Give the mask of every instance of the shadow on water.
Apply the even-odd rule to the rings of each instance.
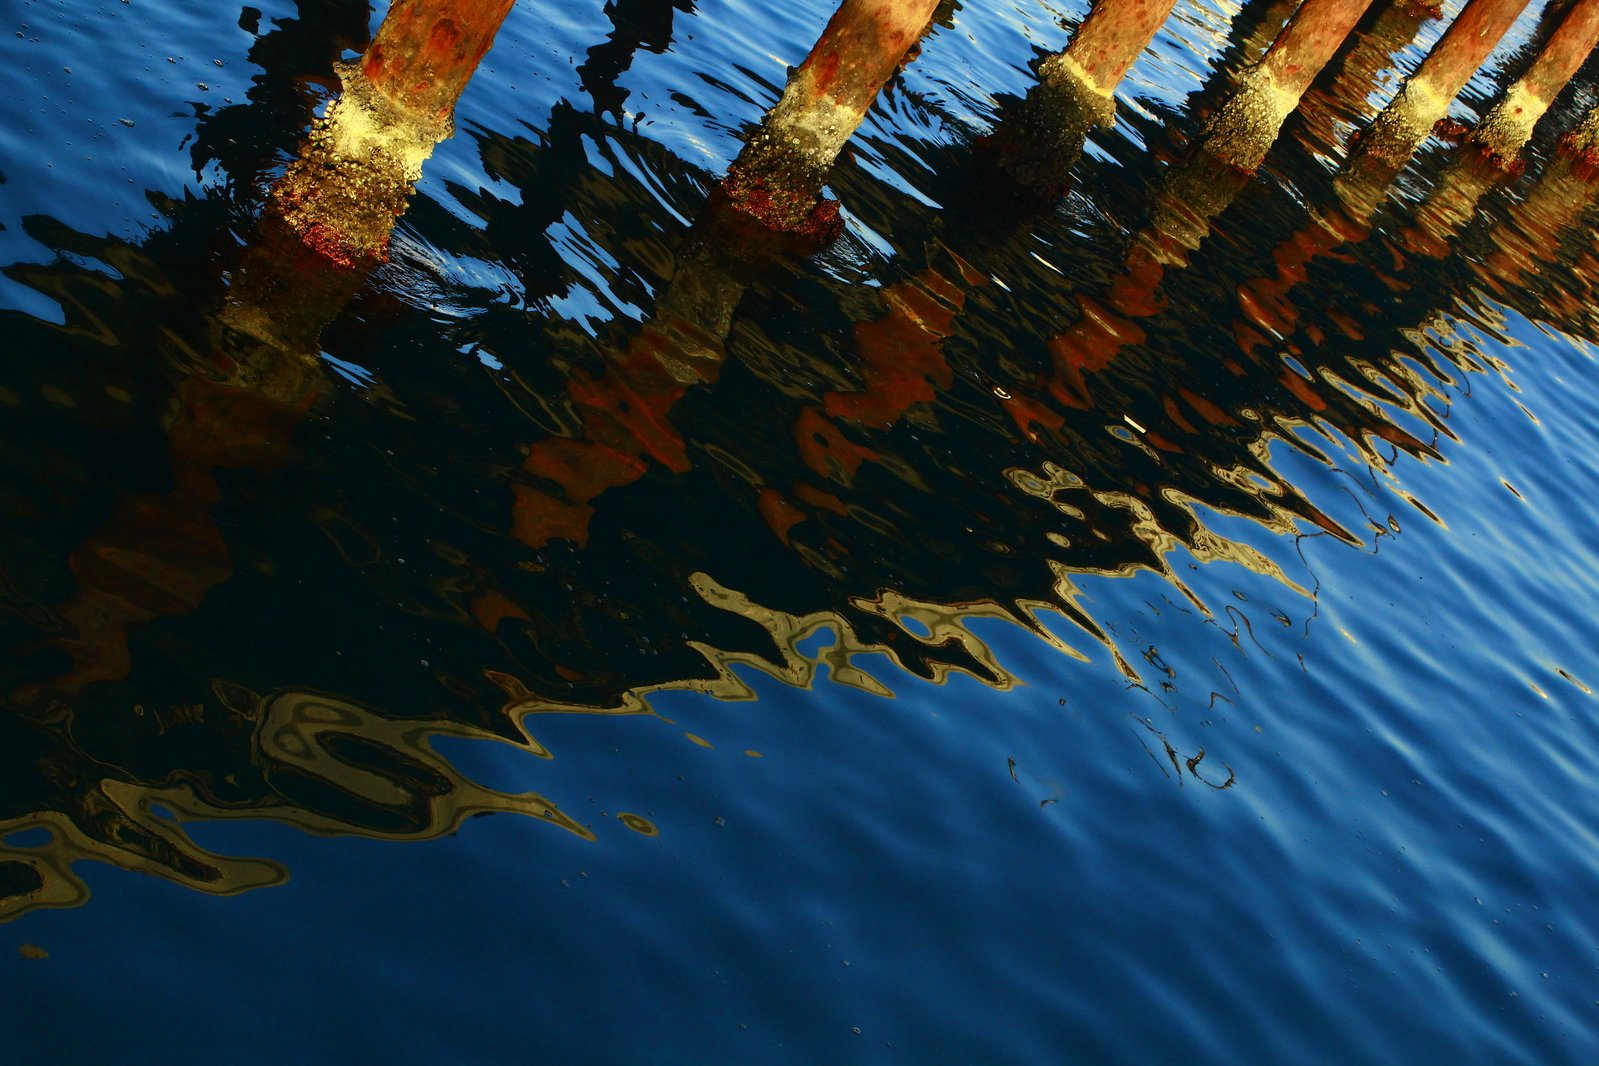
[[[54,259],[4,270],[60,307],[60,323],[0,311],[13,354],[0,370],[7,483],[0,487],[0,639],[13,650],[0,669],[0,915],[80,903],[88,892],[70,864],[92,858],[223,894],[281,881],[278,863],[210,854],[184,833],[185,820],[267,817],[314,833],[421,839],[450,832],[477,812],[517,811],[590,839],[598,832],[546,798],[477,787],[432,748],[438,737],[490,739],[550,758],[536,738],[542,713],[652,714],[651,695],[673,689],[752,699],[745,667],[802,687],[829,681],[889,694],[855,659],[870,652],[935,683],[959,673],[1000,689],[1014,681],[971,621],[1004,619],[1078,658],[1105,655],[1131,684],[1158,688],[1158,663],[1122,646],[1082,593],[1086,581],[1153,571],[1178,603],[1247,644],[1256,626],[1294,621],[1207,602],[1184,579],[1190,567],[1229,561],[1277,582],[1314,617],[1316,581],[1295,550],[1301,537],[1331,536],[1366,551],[1401,527],[1378,487],[1399,464],[1448,460],[1451,409],[1474,379],[1504,371],[1472,338],[1496,335],[1500,303],[1580,338],[1594,338],[1589,173],[1542,132],[1519,179],[1489,170],[1467,150],[1435,138],[1368,211],[1340,197],[1343,131],[1370,118],[1373,83],[1421,20],[1378,10],[1315,85],[1257,177],[1206,154],[1203,125],[1288,13],[1256,2],[1186,110],[1125,111],[1062,181],[1063,203],[983,203],[986,131],[866,140],[895,171],[928,176],[918,193],[844,166],[831,184],[853,221],[831,248],[774,247],[705,207],[715,178],[625,122],[623,77],[638,49],[665,51],[686,2],[608,5],[614,31],[581,68],[588,103],[562,103],[523,130],[466,129],[493,187],[446,186],[470,220],[420,196],[372,276],[291,272],[252,296],[273,330],[235,328],[253,257],[284,258],[253,220],[261,184],[302,129],[308,97],[281,87],[327,76],[332,58],[363,40],[364,7],[272,26],[255,39],[252,103],[198,116],[194,161],[220,163],[229,181],[183,201],[150,195],[164,222],[139,242],[81,233],[40,215],[23,227]],[[1282,469],[1288,453],[1336,474],[1295,483]],[[1545,126],[1571,127],[1582,78]],[[934,106],[891,88],[896,111]]]

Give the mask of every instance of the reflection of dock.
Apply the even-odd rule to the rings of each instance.
[[[937,683],[960,673],[1001,689],[1015,683],[974,621],[1010,621],[1081,657],[1045,624],[1057,619],[1135,684],[1141,667],[1078,589],[1090,577],[1159,574],[1182,610],[1209,611],[1170,559],[1234,563],[1301,597],[1312,584],[1213,515],[1245,519],[1282,542],[1326,532],[1353,543],[1381,535],[1273,467],[1280,441],[1315,459],[1316,434],[1382,470],[1391,445],[1415,457],[1445,454],[1447,387],[1389,353],[1471,284],[1576,330],[1594,330],[1587,231],[1593,126],[1519,188],[1501,171],[1450,172],[1435,182],[1410,249],[1368,239],[1404,165],[1430,181],[1439,151],[1416,149],[1517,4],[1473,0],[1335,177],[1302,166],[1275,193],[1249,171],[1337,157],[1339,132],[1421,16],[1395,7],[1367,13],[1368,31],[1340,36],[1365,5],[1308,2],[1280,34],[1286,4],[1266,3],[1148,155],[1148,202],[1115,205],[1135,226],[1108,223],[1070,246],[1054,213],[1071,185],[1089,199],[1113,169],[1082,150],[1171,5],[1104,0],[967,160],[975,179],[1006,172],[1021,202],[929,231],[929,257],[877,291],[801,263],[842,225],[821,194],[830,167],[874,95],[911,51],[933,5],[847,3],[667,263],[665,213],[623,166],[581,210],[634,212],[650,226],[649,315],[599,366],[537,394],[554,430],[504,467],[525,423],[492,408],[493,388],[466,383],[448,397],[499,432],[481,492],[496,503],[455,526],[444,504],[426,542],[449,565],[413,573],[371,551],[344,561],[370,575],[373,615],[383,620],[404,579],[430,607],[406,605],[406,623],[456,625],[464,650],[403,713],[362,696],[307,692],[315,680],[284,676],[254,692],[220,679],[201,700],[153,702],[117,725],[141,757],[122,764],[76,727],[96,696],[137,671],[139,628],[218,609],[212,593],[234,577],[233,531],[215,515],[235,473],[292,467],[305,415],[331,391],[319,354],[323,330],[367,281],[454,102],[395,103],[379,85],[406,67],[389,34],[426,27],[427,4],[405,4],[346,82],[231,270],[221,312],[169,343],[184,371],[163,414],[171,485],[127,492],[69,560],[77,595],[28,617],[71,668],[12,692],[6,739],[42,770],[17,786],[31,810],[0,812],[6,832],[43,826],[56,841],[0,853],[0,885],[37,885],[0,901],[0,914],[82,900],[70,862],[92,857],[220,893],[275,881],[277,866],[204,854],[156,806],[185,818],[268,818],[319,833],[425,840],[484,810],[513,811],[593,835],[552,801],[475,787],[430,748],[432,737],[495,739],[547,755],[527,730],[538,713],[649,713],[654,696],[678,690],[749,699],[748,668],[803,686],[821,674],[871,692],[885,689],[858,661],[877,654]],[[473,248],[536,287],[536,241],[598,170],[583,146],[627,98],[617,79],[637,48],[666,48],[678,2],[613,4],[613,35],[580,74],[597,114],[560,104],[542,147],[490,130],[476,134],[486,167],[520,191],[523,204],[497,203]],[[785,339],[810,362],[741,359],[739,323],[792,277],[823,328],[848,333],[844,355]],[[117,345],[116,331],[74,307],[68,329]],[[1040,284],[1009,268],[1041,246],[1054,258]],[[472,65],[481,48],[460,38],[445,58],[452,70]],[[526,340],[527,310],[500,336],[501,354]],[[1466,224],[1492,185],[1497,225]],[[65,263],[13,273],[58,283],[75,268]],[[847,37],[873,61],[832,67]],[[602,148],[618,158],[644,139],[637,131]],[[1301,136],[1274,143],[1297,102]],[[706,177],[687,163],[671,176],[698,190]],[[1065,327],[1050,318],[1068,300],[1080,317]],[[421,79],[448,96],[466,83]]]
[[[670,412],[692,386],[714,381],[724,356],[723,344],[750,277],[784,249],[816,248],[836,231],[838,205],[821,200],[821,190],[836,159],[878,92],[912,54],[928,27],[936,4],[846,0],[790,80],[780,100],[751,134],[676,257],[672,278],[656,301],[654,315],[597,376],[576,376],[568,388],[581,421],[581,434],[533,442],[521,469],[529,477],[556,487],[555,493],[525,482],[513,485],[513,534],[529,547],[539,548],[558,538],[584,545],[595,499],[604,492],[639,480],[652,461],[678,473],[688,469],[684,441],[671,425]]]

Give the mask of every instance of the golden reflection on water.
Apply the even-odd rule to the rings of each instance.
[[[1216,241],[1252,224],[1228,218],[1253,176],[1191,144],[1149,187],[1146,225],[1095,266],[1097,286],[1072,278],[1047,294],[1078,317],[1049,327],[1047,369],[981,379],[990,409],[954,418],[968,371],[951,350],[1004,279],[978,264],[1031,238],[1025,218],[1012,230],[938,244],[946,264],[859,294],[851,366],[816,363],[805,381],[783,380],[798,410],[769,452],[694,447],[678,421],[691,396],[718,387],[741,300],[765,271],[807,249],[765,247],[712,211],[684,238],[648,318],[595,372],[570,375],[564,400],[540,398],[570,432],[532,441],[508,486],[510,535],[530,552],[588,542],[596,516],[654,470],[687,475],[704,454],[738,474],[728,497],[758,513],[771,539],[747,551],[803,557],[816,593],[799,609],[778,609],[697,569],[669,592],[750,624],[762,638],[723,648],[684,631],[699,668],[624,679],[608,697],[564,697],[501,660],[480,669],[498,701],[484,722],[440,711],[404,718],[336,694],[213,683],[214,703],[133,713],[155,747],[209,736],[234,760],[150,775],[97,762],[77,741],[76,696],[129,674],[128,630],[156,619],[204,611],[206,594],[231,578],[233,562],[212,510],[223,494],[218,471],[283,463],[290,434],[327,388],[315,355],[318,336],[363,279],[337,273],[325,289],[264,272],[282,256],[250,261],[207,343],[166,330],[158,344],[182,374],[169,427],[173,490],[131,497],[69,559],[79,589],[64,605],[6,604],[70,654],[70,671],[7,694],[10,714],[55,747],[38,761],[37,809],[0,821],[0,921],[39,907],[77,906],[88,894],[72,863],[92,859],[221,895],[282,882],[287,871],[270,860],[217,856],[188,837],[185,822],[265,818],[315,834],[425,841],[452,832],[477,813],[520,813],[591,841],[598,833],[540,794],[499,792],[473,783],[434,749],[441,738],[500,743],[548,760],[553,755],[535,736],[540,715],[659,715],[658,696],[685,691],[732,703],[757,698],[750,672],[805,690],[823,680],[884,698],[894,693],[868,658],[939,685],[960,674],[1000,691],[1019,684],[978,629],[1014,625],[1078,662],[1103,649],[1128,683],[1142,684],[1139,656],[1161,671],[1153,649],[1129,655],[1084,604],[1083,579],[1157,574],[1208,620],[1215,613],[1182,577],[1174,559],[1234,564],[1311,603],[1316,594],[1263,549],[1214,529],[1209,513],[1245,521],[1280,541],[1323,532],[1355,545],[1398,531],[1394,517],[1351,531],[1274,468],[1283,445],[1330,467],[1355,459],[1433,522],[1439,518],[1398,483],[1398,454],[1439,461],[1453,395],[1465,375],[1505,369],[1477,348],[1450,293],[1411,283],[1403,257],[1434,261],[1575,335],[1593,335],[1592,166],[1579,153],[1556,157],[1525,190],[1465,149],[1455,150],[1414,212],[1394,202],[1395,172],[1340,168],[1326,197],[1250,277],[1228,275],[1221,307],[1172,306],[1167,296]],[[875,581],[845,576],[877,544],[947,515],[932,465],[903,441],[907,428],[1003,441],[998,462],[953,475],[1003,500],[987,552],[1037,571],[1033,583],[973,596],[949,593],[934,563]],[[1341,131],[1416,29],[1416,15],[1393,8],[1358,40],[1327,87],[1309,94],[1300,133],[1313,155],[1341,153]],[[12,276],[56,298],[68,316],[60,333],[111,346],[127,343],[94,297],[119,292],[110,278],[53,268],[12,267]],[[536,620],[539,603],[485,569],[467,585],[439,587],[455,618],[490,635]],[[1407,312],[1408,348],[1389,347],[1369,291],[1319,273],[1348,263],[1391,208],[1401,222],[1381,235],[1394,269],[1376,276]],[[1288,5],[1272,4],[1200,100],[1248,77],[1236,68],[1266,48]],[[135,249],[107,241],[100,257],[160,301],[180,297]],[[366,535],[326,507],[313,515],[353,568],[379,564],[382,550],[346,551]],[[1486,256],[1459,253],[1481,205],[1509,197]],[[1172,332],[1211,326],[1226,331],[1221,345],[1175,347]],[[1203,749],[1184,761],[1160,738],[1173,769],[1202,780]],[[661,830],[642,815],[618,813],[620,826],[653,838]],[[1493,334],[1492,308],[1472,307],[1471,325]],[[903,498],[880,498],[889,478]]]
[[[200,847],[182,828],[185,822],[267,818],[318,835],[352,835],[391,840],[427,840],[455,832],[468,817],[487,812],[514,813],[544,821],[584,839],[595,839],[592,830],[568,817],[552,801],[533,793],[512,794],[485,788],[467,779],[433,749],[434,741],[443,737],[511,743],[460,721],[397,719],[327,694],[283,691],[261,700],[237,685],[214,685],[223,713],[251,724],[249,765],[237,770],[254,778],[254,790],[240,794],[239,783],[199,769],[175,781],[144,783],[91,776],[90,768],[61,766],[52,776],[58,807],[0,823],[0,920],[9,920],[33,908],[75,906],[87,900],[89,890],[71,868],[74,861],[95,860],[137,872],[156,875],[211,894],[225,895],[280,883],[288,877],[286,868],[269,860],[221,856]],[[43,830],[49,841],[22,845],[7,839]],[[197,713],[181,724],[206,728]]]

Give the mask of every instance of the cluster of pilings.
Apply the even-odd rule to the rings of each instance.
[[[64,692],[126,671],[126,630],[172,609],[190,610],[230,572],[221,538],[210,518],[217,468],[269,466],[320,389],[317,336],[379,262],[434,145],[452,132],[451,113],[512,5],[511,0],[397,0],[360,59],[337,68],[344,87],[270,191],[258,232],[233,273],[209,376],[182,383],[169,437],[177,486],[166,496],[132,498],[73,557],[82,592],[62,609],[76,635],[65,640],[76,666],[52,686]],[[937,0],[844,0],[705,206],[649,319],[598,375],[575,374],[567,384],[578,432],[530,442],[512,490],[513,535],[533,549],[559,539],[584,544],[597,497],[641,478],[653,464],[681,472],[690,462],[670,411],[694,387],[716,380],[737,302],[771,256],[813,251],[839,231],[837,207],[821,196],[832,167],[879,92],[916,53],[940,16]],[[1094,379],[1145,336],[1144,322],[1161,311],[1163,279],[1183,266],[1265,157],[1286,120],[1341,47],[1349,50],[1330,92],[1352,106],[1372,90],[1368,78],[1436,12],[1396,2],[1350,43],[1372,0],[1307,0],[1275,5],[1198,98],[1208,115],[1188,154],[1166,169],[1146,228],[1129,243],[1121,272],[1098,290],[1073,293],[1079,315],[1049,340],[1049,371],[1033,389],[995,389],[995,399],[1025,438],[1059,427],[1065,410],[1094,406]],[[1265,360],[1296,317],[1288,292],[1305,279],[1308,264],[1364,237],[1389,186],[1529,0],[1469,0],[1379,116],[1356,135],[1335,183],[1341,202],[1281,245],[1268,272],[1238,284],[1234,331],[1245,359]],[[855,327],[858,388],[829,392],[794,420],[791,437],[809,469],[824,479],[848,481],[876,455],[844,429],[886,430],[952,382],[942,350],[970,293],[989,279],[967,263],[1006,231],[981,225],[946,234],[949,263],[883,289],[883,314]],[[1064,49],[1037,64],[1038,82],[977,146],[971,182],[1033,213],[1061,198],[1092,128],[1115,120],[1115,90],[1170,14],[1175,0],[1098,0]],[[1437,256],[1487,191],[1506,178],[1551,101],[1599,40],[1599,0],[1547,8],[1531,60],[1458,148],[1457,160],[1419,210],[1407,239],[1416,253]],[[128,584],[103,569],[149,557],[133,544],[189,545],[198,565],[155,606],[95,592]],[[806,517],[843,506],[831,493],[801,483],[760,488],[757,506],[781,541]],[[1585,186],[1595,173],[1599,115],[1590,112],[1566,140],[1560,180]],[[1150,448],[1175,451],[1187,419],[1143,429]],[[1306,501],[1300,517],[1343,536]],[[1302,396],[1314,387],[1284,369],[1281,381]],[[1187,394],[1183,403],[1204,414],[1205,398]],[[996,207],[996,225],[1023,223]]]
[[[55,609],[53,645],[71,659],[69,672],[7,695],[45,721],[49,702],[129,673],[128,630],[157,618],[193,612],[232,572],[227,539],[212,513],[230,468],[272,469],[321,387],[317,336],[380,262],[434,144],[451,133],[451,113],[512,3],[508,0],[398,0],[359,60],[339,67],[343,89],[268,195],[266,211],[231,277],[214,344],[179,385],[167,426],[172,489],[129,495],[69,559],[79,591]],[[822,198],[831,168],[879,93],[943,16],[932,0],[845,0],[699,215],[646,322],[592,374],[573,374],[565,387],[576,422],[570,432],[529,443],[512,486],[512,534],[528,547],[587,540],[596,499],[657,467],[686,471],[691,448],[672,423],[673,409],[691,390],[716,380],[739,299],[774,257],[813,251],[840,231],[838,207]],[[1174,9],[1172,0],[1099,0],[1062,51],[1038,63],[1036,84],[973,150],[971,183],[993,201],[993,222],[939,233],[940,263],[881,289],[880,313],[853,328],[854,382],[808,399],[787,428],[809,478],[759,484],[752,506],[784,545],[809,518],[846,514],[850,483],[883,456],[861,439],[890,429],[950,386],[957,374],[943,353],[972,297],[993,281],[977,264],[1036,213],[1060,201],[1093,128],[1115,120],[1117,87]],[[1077,315],[1049,333],[1046,370],[1036,381],[993,386],[993,399],[1023,439],[1037,442],[1091,408],[1164,309],[1164,286],[1207,239],[1214,219],[1237,198],[1297,107],[1319,145],[1337,147],[1336,112],[1357,113],[1377,71],[1437,12],[1387,0],[1277,0],[1233,46],[1192,105],[1205,117],[1200,135],[1162,173],[1147,218],[1102,284],[1070,294]],[[1238,346],[1227,372],[1275,383],[1352,439],[1371,433],[1413,455],[1437,454],[1400,425],[1369,417],[1340,389],[1288,365],[1301,306],[1289,298],[1315,264],[1366,238],[1394,182],[1529,0],[1468,0],[1388,106],[1351,140],[1333,182],[1337,200],[1281,242],[1219,310]],[[1525,64],[1461,143],[1401,237],[1408,255],[1440,258],[1492,188],[1515,176],[1517,159],[1549,105],[1599,39],[1599,0],[1575,0],[1548,6]],[[1588,112],[1564,138],[1558,157],[1492,232],[1493,257],[1471,268],[1485,290],[1506,293],[1533,276],[1592,198],[1599,161],[1599,112]],[[216,891],[271,880],[274,871],[174,864],[178,849],[99,789],[53,823],[76,848]],[[1134,425],[1137,445],[1162,459],[1196,454],[1240,428],[1246,414],[1186,382],[1149,401]],[[327,700],[280,699],[239,713],[272,726],[297,726],[296,708],[432,766],[410,729]],[[412,835],[446,831],[465,810],[499,801],[456,791],[451,802],[418,802]],[[1348,540],[1354,537],[1295,488],[1280,479],[1269,488],[1291,519]],[[618,50],[594,51],[583,75],[598,107],[619,108]],[[502,619],[529,614],[492,588],[469,602],[474,620],[491,634]],[[350,831],[347,823],[312,817],[287,801],[253,808],[324,831]],[[1592,324],[1590,287],[1553,294],[1554,309]],[[1350,313],[1326,307],[1324,317],[1352,339],[1363,329]],[[1079,569],[1111,571],[1126,560],[1090,561],[1091,544]],[[1129,499],[1142,489],[1099,486],[1093,495]],[[1070,616],[1116,650],[1085,613]],[[1580,267],[1599,278],[1599,260],[1587,249]],[[1342,69],[1312,88],[1342,49]]]
[[[226,320],[248,334],[304,348],[346,295],[294,301],[290,290],[305,285],[306,255],[330,271],[360,274],[384,259],[394,221],[404,211],[432,147],[451,133],[452,110],[512,6],[512,0],[398,0],[358,61],[338,67],[343,91],[314,126],[297,159],[271,189],[262,243],[272,246],[271,264],[294,263],[288,271],[260,264],[244,271]],[[753,243],[778,237],[767,250],[815,247],[839,233],[837,206],[820,196],[830,171],[881,89],[915,56],[940,7],[938,0],[844,0],[717,188],[700,227],[721,245],[735,229],[746,238],[735,242],[747,260]],[[1176,0],[1097,0],[1064,49],[1037,64],[1037,83],[981,143],[973,174],[988,192],[1046,206],[1063,196],[1086,138],[1094,127],[1114,121],[1116,88],[1171,14]],[[1268,46],[1238,77],[1208,119],[1194,155],[1247,176],[1259,166],[1288,116],[1372,6],[1374,0],[1302,0]],[[1402,168],[1523,9],[1528,0],[1470,0],[1381,115],[1355,138],[1368,201],[1385,186],[1374,170]],[[1548,31],[1534,60],[1473,129],[1468,140],[1501,168],[1511,168],[1539,119],[1599,39],[1599,0],[1573,0],[1547,17]],[[1379,0],[1411,28],[1438,11],[1410,0]],[[1195,188],[1211,201],[1199,211],[1209,218],[1231,199],[1224,191]],[[726,286],[711,284],[718,301],[738,299]],[[667,309],[685,297],[675,289],[662,302]],[[302,305],[286,322],[283,304]],[[713,324],[731,309],[709,310]],[[282,248],[281,232],[298,247]]]

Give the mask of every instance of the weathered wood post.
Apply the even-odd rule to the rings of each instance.
[[[1451,102],[1524,8],[1528,0],[1471,0],[1379,116],[1357,138],[1333,183],[1339,202],[1318,214],[1275,249],[1271,257],[1272,271],[1240,281],[1236,291],[1242,317],[1234,323],[1234,334],[1246,356],[1273,347],[1269,334],[1287,334],[1298,320],[1299,311],[1287,296],[1307,279],[1307,266],[1347,244],[1362,241],[1368,236],[1370,220],[1399,171],[1432,130],[1434,123],[1445,116]]]
[[[1205,148],[1219,159],[1249,172],[1259,167],[1284,122],[1322,68],[1330,60],[1370,6],[1373,0],[1305,0],[1260,62],[1208,125],[1202,139]]]
[[[327,385],[317,362],[317,336],[383,256],[389,235],[435,142],[450,134],[452,110],[513,0],[397,0],[363,58],[338,68],[345,90],[316,124],[301,154],[270,192],[268,210],[236,268],[207,359],[213,377],[189,376],[178,383],[174,414],[167,428],[173,487],[169,493],[127,496],[103,525],[68,556],[79,590],[58,609],[69,630],[53,642],[73,660],[66,674],[14,693],[19,702],[32,700],[47,689],[71,695],[91,683],[125,676],[129,668],[128,631],[153,619],[191,612],[233,572],[227,544],[211,512],[222,491],[215,471],[228,468],[270,469],[285,458],[290,434]]]
[[[1503,95],[1472,132],[1471,139],[1504,165],[1512,162],[1530,137],[1536,125],[1560,91],[1574,75],[1599,42],[1599,0],[1577,0],[1544,45],[1532,65]]]
[[[998,176],[1024,198],[1051,203],[1063,196],[1089,130],[1115,121],[1114,90],[1174,8],[1176,0],[1097,0],[1065,49],[1044,59],[1038,66],[1038,80],[1024,99],[1004,117],[984,146]]]
[[[271,208],[307,246],[339,266],[351,267],[383,261],[394,222],[405,209],[425,161],[437,143],[451,135],[453,108],[512,6],[514,0],[395,0],[366,53],[357,61],[337,67],[343,91],[316,123],[303,149],[271,191]]]
[[[1401,167],[1432,131],[1434,124],[1445,117],[1452,101],[1490,54],[1525,7],[1529,0],[1469,0],[1414,73],[1407,78],[1399,92],[1361,136],[1358,151],[1369,153],[1393,167]]]
[[[939,0],[844,0],[803,63],[792,73],[780,99],[749,138],[719,188],[728,203],[774,231],[827,235],[835,226],[836,208],[829,210],[818,203],[819,194],[836,159],[882,87],[907,60],[930,24]]]
[[[603,374],[575,374],[567,386],[582,426],[578,436],[545,438],[529,445],[522,472],[554,489],[528,483],[512,484],[512,535],[533,549],[559,539],[585,545],[598,496],[644,477],[652,462],[679,473],[690,468],[687,445],[670,423],[670,410],[695,386],[716,380],[724,356],[723,343],[751,274],[797,238],[802,248],[830,238],[837,228],[837,205],[818,200],[829,171],[880,89],[915,53],[939,0],[844,0],[779,100],[749,137],[676,257],[672,279],[657,298],[652,316],[626,344],[612,353]]]

